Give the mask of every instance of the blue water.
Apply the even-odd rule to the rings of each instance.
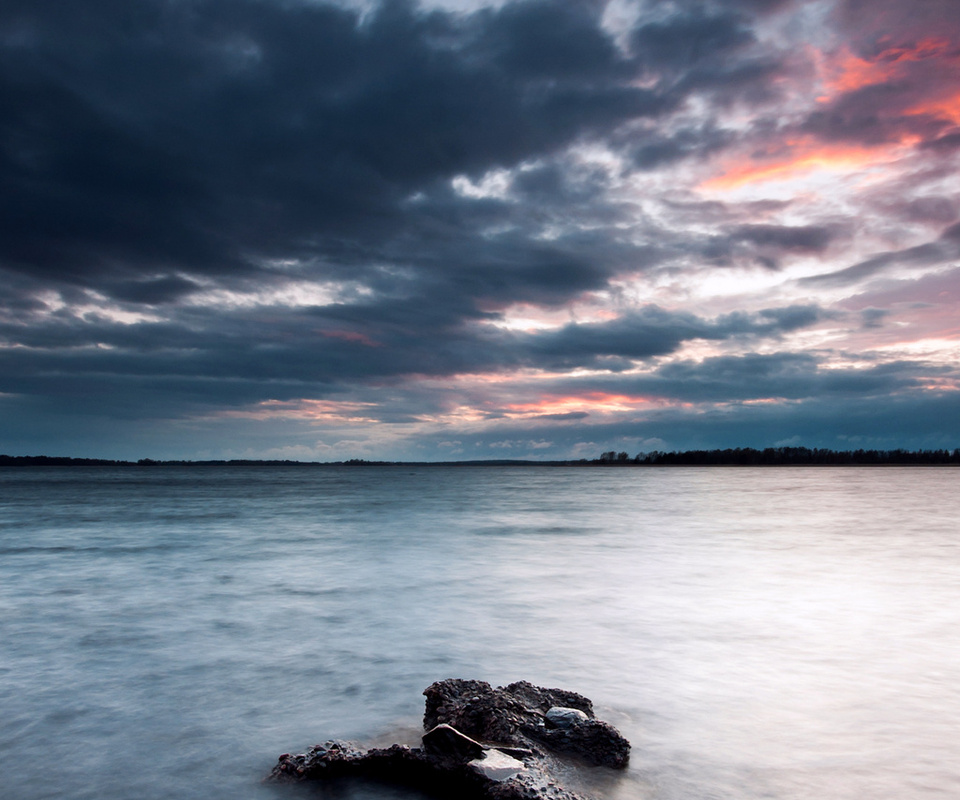
[[[960,797],[960,469],[899,469],[202,468],[110,469],[0,469],[0,798],[272,800],[312,796],[296,787],[261,784],[278,755],[329,738],[416,742],[425,686],[444,677],[472,677],[500,684],[522,679],[585,693],[634,744],[631,766],[623,775],[600,770],[585,777],[584,789],[609,800],[863,800]],[[347,793],[356,798],[401,798],[402,794],[367,786]]]

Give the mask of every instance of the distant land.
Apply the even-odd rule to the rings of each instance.
[[[343,461],[315,462],[284,460],[157,460],[146,458],[135,461],[49,456],[18,456],[0,455],[0,467],[221,467],[290,467],[294,468],[350,466],[447,467],[481,466],[542,467],[601,467],[734,466],[960,466],[960,449],[916,450],[838,450],[798,447],[776,447],[763,449],[743,448],[640,453],[632,457],[626,452],[608,451],[593,459],[543,461],[521,460],[480,460],[425,462],[372,461],[355,458]]]

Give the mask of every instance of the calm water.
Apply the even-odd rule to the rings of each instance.
[[[410,738],[420,723],[423,687],[444,677],[476,677],[500,685],[519,679],[581,691],[634,743],[631,768],[619,777],[602,771],[591,777],[591,792],[612,800],[898,800],[960,797],[960,470],[946,469],[304,469],[0,469],[0,798],[302,800],[309,792],[259,783],[279,754],[330,738]],[[367,788],[352,798],[402,797]]]

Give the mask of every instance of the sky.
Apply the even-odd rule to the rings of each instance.
[[[0,22],[0,453],[134,459],[460,460],[596,458],[600,453],[735,447],[952,448],[960,446],[960,11],[956,0],[381,0],[88,0],[82,3],[4,0]]]

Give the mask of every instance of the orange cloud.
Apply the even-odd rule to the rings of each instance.
[[[841,95],[870,86],[887,84],[911,77],[911,82],[903,84],[904,90],[891,96],[885,107],[876,112],[889,119],[924,115],[960,125],[960,48],[945,38],[931,37],[907,46],[888,46],[874,56],[861,57],[846,47],[831,55],[814,49],[812,56],[817,64],[824,93],[815,99],[820,103],[831,102]],[[777,143],[776,149],[765,153],[744,155],[722,164],[722,172],[700,184],[700,188],[711,190],[728,190],[754,183],[790,179],[817,171],[850,172],[895,161],[920,142],[920,136],[904,133],[897,142],[871,145],[837,142],[820,142],[812,136],[799,137]],[[929,62],[921,74],[914,67],[921,62]]]
[[[824,95],[817,98],[818,102],[827,102],[837,95],[870,86],[885,83],[902,75],[909,63],[935,59],[946,61],[960,61],[960,56],[947,39],[932,37],[920,41],[912,46],[889,47],[872,57],[864,58],[856,55],[845,46],[833,57],[819,52],[815,54],[825,91]]]
[[[927,115],[937,118],[950,120],[955,124],[960,125],[960,90],[948,95],[924,101],[907,109],[904,114],[912,116],[921,115]]]
[[[729,190],[753,183],[788,179],[814,171],[855,171],[875,164],[888,162],[896,159],[897,153],[888,145],[869,147],[861,145],[837,143],[824,144],[810,136],[784,142],[775,155],[767,156],[750,155],[729,163],[722,173],[701,183],[700,188],[711,190]],[[913,144],[914,142],[906,140],[902,144]]]
[[[558,414],[582,411],[595,412],[614,412],[635,410],[638,406],[663,405],[659,398],[606,393],[597,391],[568,396],[546,396],[535,402],[506,404],[503,409],[519,416],[538,416],[548,414]]]
[[[821,61],[822,80],[825,93],[817,98],[817,102],[828,102],[837,95],[885,82],[895,75],[897,68],[895,63],[869,61],[854,54],[845,47],[834,63],[824,66],[825,62]]]

